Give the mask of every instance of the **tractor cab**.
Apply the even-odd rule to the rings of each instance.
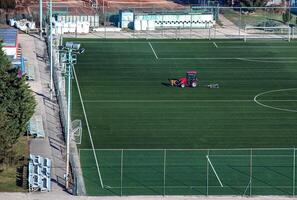
[[[197,71],[188,71],[186,75],[187,81],[187,86],[190,87],[196,87],[197,85],[198,80],[197,75]]]
[[[197,87],[198,81],[197,75],[197,71],[189,71],[186,73],[186,77],[183,77],[179,79],[179,86],[183,88],[186,87]]]

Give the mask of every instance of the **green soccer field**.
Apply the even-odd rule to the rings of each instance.
[[[75,78],[73,82],[73,108],[72,118],[82,120],[83,130],[82,142],[79,146],[82,170],[88,195],[243,195],[294,195],[296,190],[295,169],[296,160],[295,151],[297,123],[297,42],[273,41],[250,41],[246,43],[239,40],[111,40],[77,39],[87,51],[78,57],[78,63],[75,67]],[[199,86],[195,88],[180,88],[168,86],[168,79],[184,77],[188,70],[198,70]],[[219,83],[220,89],[208,89],[207,84]],[[94,152],[90,137],[94,146]]]

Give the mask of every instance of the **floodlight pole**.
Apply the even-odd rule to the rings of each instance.
[[[67,60],[66,66],[67,82],[67,117],[66,136],[66,184],[65,186],[67,190],[69,188],[70,166],[69,167],[70,159],[70,139],[71,121],[71,86],[72,86],[71,82],[71,78],[73,63],[72,54],[72,50],[71,48],[67,48],[67,54],[66,52]]]
[[[52,0],[50,0],[49,9],[50,9],[49,13],[50,33],[50,98],[52,101],[53,97],[53,42],[52,25]]]
[[[42,39],[43,25],[42,23],[43,19],[43,4],[42,0],[39,0],[40,11],[39,15],[41,16],[39,16],[40,20],[40,39]]]

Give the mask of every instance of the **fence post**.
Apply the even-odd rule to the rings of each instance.
[[[192,21],[193,14],[191,12],[191,16],[190,27],[190,39],[192,39],[192,27],[193,19]]]
[[[245,25],[244,34],[244,42],[248,41],[247,40],[247,27]]]
[[[288,26],[288,42],[292,41],[291,40],[291,28],[292,27]]]
[[[162,33],[162,38],[164,38],[164,10],[162,10],[162,20],[161,25],[162,23],[161,27]]]
[[[163,164],[163,168],[164,166],[163,171],[163,196],[167,195],[166,194],[166,159],[167,153],[166,149],[164,149]]]
[[[239,21],[240,19],[239,26],[239,39],[241,35],[242,19],[242,8],[240,8],[240,16]]]
[[[253,152],[251,151],[253,151],[251,147],[250,154],[250,196],[252,196],[252,181],[253,171],[252,167],[253,163]]]
[[[121,197],[123,194],[123,161],[124,151],[122,148],[121,153]]]
[[[296,171],[295,167],[296,163],[295,165],[295,146],[293,149],[293,198],[295,195],[295,177],[296,175],[295,172],[296,174],[295,169]]]
[[[208,40],[211,40],[211,31],[210,24],[211,23],[207,22],[208,30]]]
[[[134,23],[133,27],[132,36],[134,40],[135,38],[135,25]],[[136,13],[135,8],[133,8],[134,18]]]

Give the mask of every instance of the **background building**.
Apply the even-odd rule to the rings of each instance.
[[[19,47],[18,40],[18,31],[17,29],[9,28],[2,28],[4,29],[0,29],[0,39],[2,42],[2,47],[4,51],[7,55],[13,59],[16,59],[18,55],[18,45]]]

